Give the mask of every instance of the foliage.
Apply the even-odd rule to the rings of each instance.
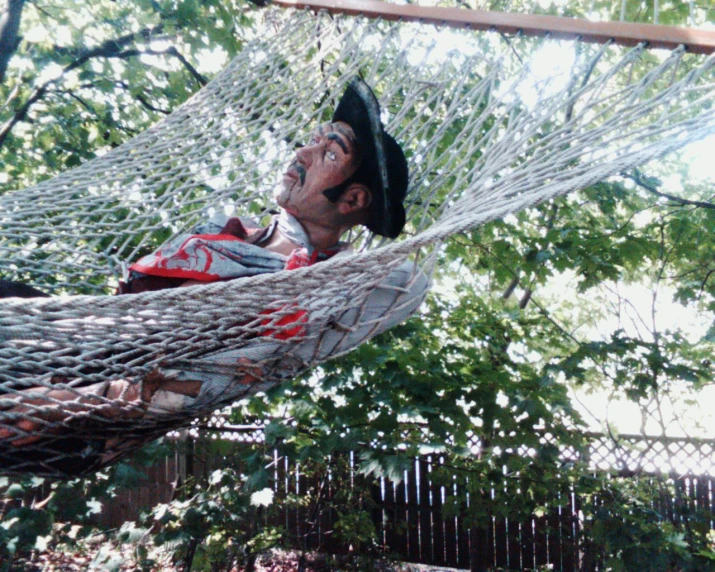
[[[235,466],[218,469],[202,481],[186,483],[180,496],[119,530],[116,540],[136,545],[141,567],[157,565],[145,545],[172,546],[177,560],[192,561],[195,570],[250,561],[257,553],[276,545],[305,549],[304,539],[265,524],[276,505],[252,506],[253,494],[276,486],[271,446],[299,463],[312,484],[305,496],[288,496],[287,505],[313,518],[325,509],[337,511],[336,535],[372,557],[380,556],[373,525],[366,518],[370,488],[381,475],[398,481],[417,456],[428,453],[445,459],[434,477],[459,484],[460,494],[449,499],[446,508],[482,529],[495,515],[517,519],[560,505],[574,492],[582,496],[587,549],[615,570],[712,570],[714,541],[705,522],[681,505],[666,515],[651,508],[653,499],[672,499],[676,489],[668,482],[593,476],[580,460],[587,408],[575,406],[573,390],[606,392],[639,405],[642,430],[664,434],[685,420],[663,412],[712,383],[715,334],[715,213],[710,182],[697,180],[681,162],[644,168],[454,238],[445,247],[435,289],[445,295],[431,297],[419,316],[312,374],[243,404],[231,413],[231,422],[270,417],[265,446],[245,452]],[[0,183],[5,191],[27,186],[103,153],[155,122],[195,92],[250,36],[255,8],[238,0],[76,1],[27,2],[23,11],[22,38],[0,85]],[[122,486],[130,486],[141,478],[141,472],[123,464],[86,480],[52,484],[33,479],[7,481],[0,529],[0,559],[6,568],[17,554],[58,542],[70,545],[93,533],[92,516]],[[320,489],[329,474],[346,470],[344,452],[354,450],[364,479],[358,487],[343,487],[326,500]],[[582,16],[590,9],[614,17],[621,3],[573,1],[565,7],[550,3],[546,12]],[[676,3],[658,16],[662,23],[682,23],[687,3]],[[688,319],[672,321],[661,311],[666,301],[681,317],[698,316],[700,332]],[[640,2],[626,2],[626,13],[636,19],[652,18]],[[161,455],[155,447],[134,458],[133,468]],[[571,459],[560,454],[566,447],[575,452]]]
[[[585,568],[590,569],[599,561],[615,572],[640,569],[655,571],[683,570],[702,571],[715,569],[715,555],[708,514],[685,505],[682,498],[682,483],[676,483],[663,477],[622,478],[591,480],[596,486],[590,495],[584,495],[585,533]]]
[[[64,482],[51,482],[43,478],[31,477],[11,480],[0,476],[0,487],[3,491],[3,501],[0,510],[0,571],[9,570],[15,557],[33,551],[43,551],[50,545],[62,544],[71,547],[97,532],[95,516],[115,497],[118,490],[132,488],[147,477],[141,470],[162,460],[172,449],[160,441],[145,447],[134,455],[131,464],[119,463],[106,472],[98,472],[88,479],[76,479]]]
[[[199,479],[191,477],[175,491],[175,498],[167,503],[156,505],[136,522],[127,522],[112,538],[112,545],[127,544],[134,546],[138,565],[153,569],[162,563],[157,554],[169,552],[174,563],[198,571],[232,570],[239,565],[250,569],[258,556],[275,547],[294,549],[305,555],[309,548],[320,550],[310,538],[314,538],[329,512],[334,520],[334,529],[327,534],[334,534],[346,548],[350,546],[358,556],[381,556],[382,549],[375,542],[375,528],[369,514],[372,480],[351,478],[350,459],[344,452],[337,452],[328,459],[308,460],[294,464],[289,474],[284,467],[284,447],[278,443],[250,446],[238,446],[217,440],[201,440],[194,443],[194,456],[201,458],[227,454],[226,466],[213,470]],[[284,511],[298,526],[297,530],[275,525]],[[280,503],[273,495],[277,489],[283,494]],[[273,445],[282,452],[278,457]],[[299,482],[300,493],[294,492]]]
[[[281,537],[280,530],[261,526],[260,510],[252,506],[250,495],[238,485],[244,479],[234,468],[214,470],[209,477],[207,485],[192,480],[183,487],[181,498],[166,504],[158,504],[139,523],[139,527],[127,522],[118,535],[119,541],[134,542],[148,534],[152,535],[154,545],[169,545],[176,561],[188,562],[196,570],[215,570],[223,568],[229,571],[235,562],[247,560],[252,556],[278,543]],[[139,543],[139,549],[147,565],[155,564],[147,558],[148,552],[145,546]]]
[[[250,5],[242,1],[184,0],[94,2],[90,3],[72,0],[43,3],[26,1],[22,14],[21,40],[9,63],[0,91],[0,162],[4,166],[0,182],[6,190],[22,188],[106,152],[163,117],[206,83],[208,74],[197,68],[200,57],[215,74],[242,45],[241,33],[250,32]]]

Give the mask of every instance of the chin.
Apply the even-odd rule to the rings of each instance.
[[[279,194],[274,197],[276,204],[285,211],[291,214],[294,214],[294,210],[291,206],[290,201],[290,194],[283,192]]]
[[[297,211],[289,205],[279,205],[285,212],[291,215],[298,220],[299,216],[299,211]]]
[[[284,189],[275,192],[273,197],[276,204],[283,208],[288,204],[290,196],[290,192]]]

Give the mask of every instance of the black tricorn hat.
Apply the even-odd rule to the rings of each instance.
[[[372,192],[371,219],[366,225],[368,229],[377,234],[396,239],[405,225],[405,210],[403,205],[408,183],[408,170],[406,158],[402,149],[392,136],[386,133],[380,119],[380,110],[378,102],[370,87],[359,77],[354,77],[350,82],[339,102],[333,116],[333,122],[341,121],[346,123],[353,129],[362,153],[362,161],[352,179],[369,187]]]

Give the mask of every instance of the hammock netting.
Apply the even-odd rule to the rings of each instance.
[[[264,27],[223,72],[164,121],[107,154],[34,187],[0,195],[0,254],[5,278],[22,281],[56,294],[48,298],[0,300],[0,471],[7,474],[74,475],[106,465],[147,441],[231,401],[268,389],[322,361],[345,352],[416,310],[442,243],[452,235],[594,183],[667,154],[715,131],[713,57],[692,56],[682,48],[669,52],[518,38],[506,43],[498,34],[272,9],[264,12]],[[293,145],[330,116],[349,79],[359,72],[374,89],[381,103],[387,128],[404,146],[411,168],[406,232],[394,243],[354,231],[355,253],[301,269],[212,284],[124,296],[110,296],[129,264],[215,212],[258,214],[272,205],[271,194],[293,153]],[[135,395],[156,376],[178,380],[197,379],[216,386],[212,398],[191,407],[148,406]],[[560,49],[569,65],[562,73],[535,74],[535,59],[543,49]],[[283,318],[304,310],[301,335],[282,340]],[[374,293],[381,289],[387,293],[375,310]]]

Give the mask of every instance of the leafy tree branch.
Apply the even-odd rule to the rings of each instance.
[[[207,78],[206,78],[196,70],[196,68],[173,46],[172,46],[166,50],[166,53],[173,56],[179,60],[182,64],[192,75],[199,85],[201,87],[205,86],[208,82]]]
[[[123,49],[128,45],[140,38],[146,40],[162,30],[162,24],[143,30],[135,34],[130,34],[119,38],[106,41],[96,48],[84,51],[78,58],[63,68],[62,72],[58,78],[49,80],[37,88],[28,99],[5,124],[0,131],[0,147],[2,147],[13,128],[19,123],[25,120],[31,107],[45,96],[51,86],[55,84],[66,74],[80,67],[92,59],[99,58],[114,58],[123,59],[143,55],[169,55],[178,59],[200,86],[206,85],[207,79],[200,74],[176,48],[172,46],[165,50],[141,49]],[[147,108],[147,102],[140,102]]]
[[[160,24],[155,26],[141,30],[135,33],[129,34],[113,39],[104,42],[95,48],[86,50],[79,54],[76,60],[64,68],[63,72],[69,72],[81,66],[91,59],[102,57],[114,57],[119,56],[123,49],[141,39],[146,41],[151,39],[163,30],[163,25]]]
[[[143,94],[139,93],[134,95],[134,98],[147,110],[165,115],[169,115],[172,111],[158,107],[150,102]],[[130,93],[130,85],[123,81],[118,81],[114,84]]]
[[[702,201],[695,201],[686,199],[662,192],[644,178],[638,170],[634,170],[633,173],[621,173],[621,176],[634,182],[641,188],[651,193],[684,206],[693,206],[711,209],[715,209],[715,204]]]
[[[464,236],[462,236],[469,244],[464,246],[474,246],[486,254],[495,261],[513,277],[502,296],[503,299],[507,299],[513,292],[515,288],[519,285],[520,277],[519,271],[511,268],[505,261],[495,254],[487,247],[472,240]],[[551,316],[544,306],[534,301],[530,293],[529,299],[537,308],[540,314],[568,339],[580,346],[581,342],[571,333],[566,330],[562,325]],[[460,242],[456,236],[453,240]],[[521,305],[519,309],[524,309]]]

